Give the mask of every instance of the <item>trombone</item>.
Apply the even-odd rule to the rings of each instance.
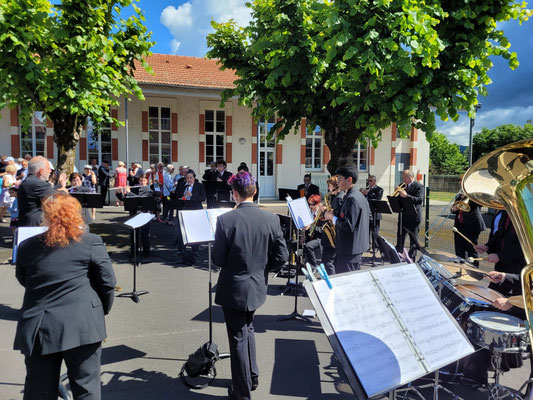
[[[401,191],[405,190],[405,189],[407,186],[403,181],[395,190],[390,196],[391,197],[397,197],[400,193]]]

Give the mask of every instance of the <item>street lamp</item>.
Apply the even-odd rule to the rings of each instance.
[[[472,159],[473,141],[473,128],[475,124],[475,118],[470,118],[470,123],[469,142],[469,168],[472,164]],[[481,107],[481,103],[480,103],[474,106],[476,114],[477,112]]]

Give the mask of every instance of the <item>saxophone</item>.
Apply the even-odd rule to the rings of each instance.
[[[323,231],[326,235],[333,249],[335,246],[336,234],[335,227],[332,222],[332,221],[327,220],[323,227]],[[324,203],[326,207],[326,211],[332,211],[330,200],[332,194],[333,193],[329,192],[325,195],[324,199]]]

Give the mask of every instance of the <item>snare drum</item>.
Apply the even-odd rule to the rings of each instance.
[[[440,264],[424,254],[420,259],[418,264],[432,285],[435,290],[438,291],[439,285],[444,281],[451,281],[453,275],[448,271]]]
[[[476,285],[467,284],[454,286],[445,282],[442,289],[441,298],[442,302],[456,319],[460,322],[461,326],[465,329],[468,315],[478,311],[486,311],[493,305],[484,298],[490,299],[504,297],[504,296],[496,291]]]
[[[529,343],[529,336],[523,320],[503,313],[486,311],[484,312],[475,312],[469,316],[467,335],[474,344],[486,349],[498,351],[504,353],[518,353],[526,351]]]

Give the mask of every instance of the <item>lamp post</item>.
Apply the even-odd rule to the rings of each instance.
[[[470,118],[470,122],[469,141],[469,168],[472,164],[472,159],[473,141],[473,128],[475,124],[475,118]],[[481,107],[481,103],[480,103],[474,106],[476,114],[477,112]]]

